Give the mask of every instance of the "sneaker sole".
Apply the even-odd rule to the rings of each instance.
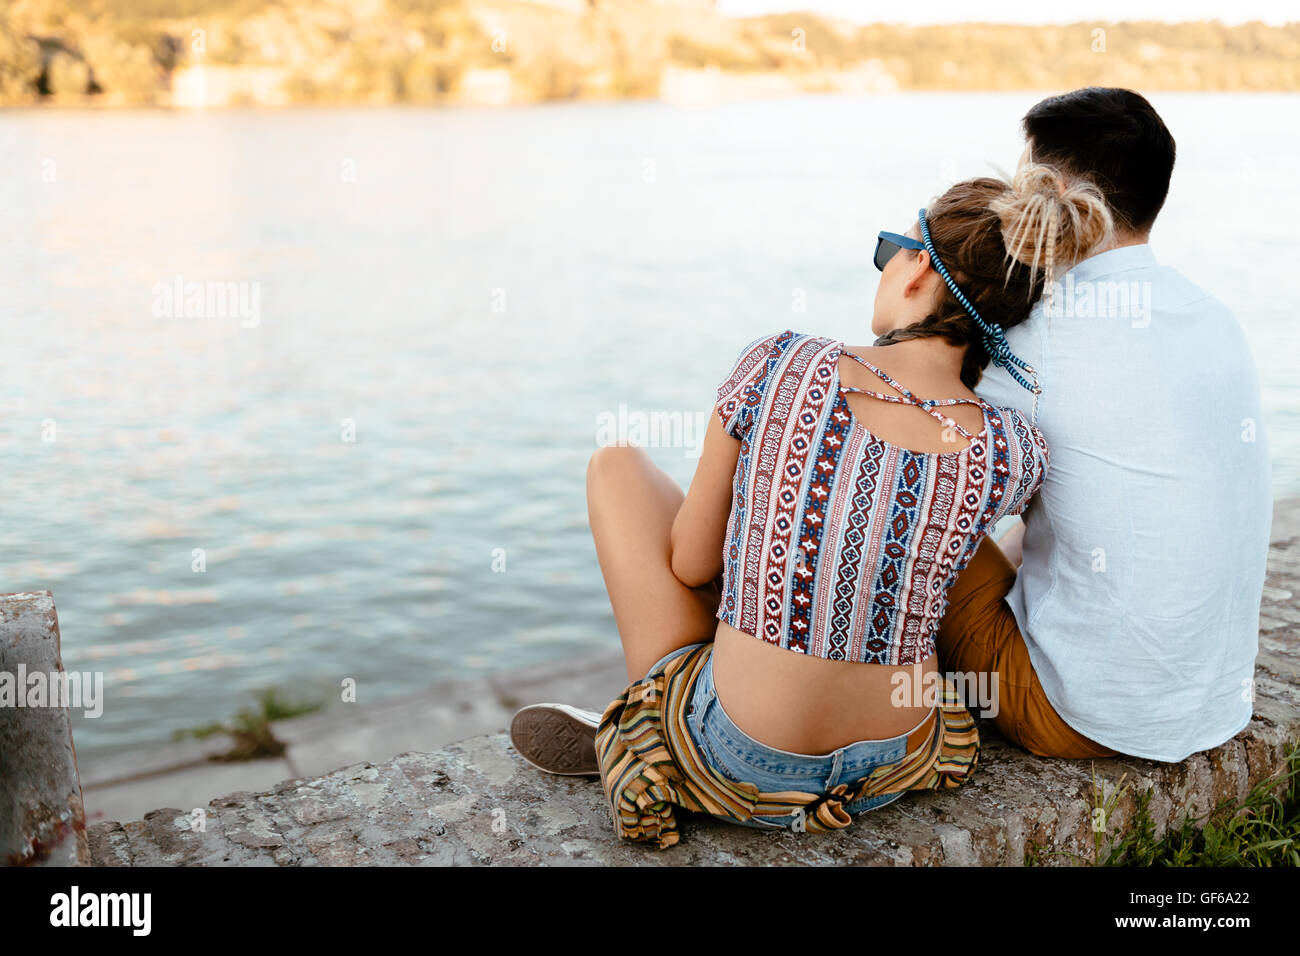
[[[523,708],[514,715],[510,730],[512,744],[523,759],[544,772],[560,775],[599,776],[600,772],[595,750],[596,727],[550,704],[538,704]]]

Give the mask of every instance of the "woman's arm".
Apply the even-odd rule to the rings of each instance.
[[[671,531],[671,570],[684,585],[694,588],[710,584],[721,574],[724,539],[732,501],[732,487],[741,441],[728,435],[716,414],[710,414],[700,459],[688,492],[674,520]]]

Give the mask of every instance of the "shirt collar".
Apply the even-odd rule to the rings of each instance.
[[[1083,260],[1075,265],[1069,272],[1073,273],[1075,281],[1090,280],[1103,276],[1145,268],[1153,268],[1158,264],[1148,244],[1143,243],[1137,245],[1125,246],[1105,251]]]

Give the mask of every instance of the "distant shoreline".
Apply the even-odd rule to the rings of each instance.
[[[951,90],[909,89],[878,93],[855,93],[836,91],[796,91],[727,99],[691,105],[685,105],[657,97],[581,98],[497,104],[484,104],[452,101],[427,103],[393,102],[387,103],[327,102],[308,102],[273,105],[253,103],[238,103],[197,107],[164,103],[102,103],[93,99],[22,104],[0,104],[0,113],[57,114],[91,113],[118,114],[134,112],[190,115],[250,113],[284,113],[321,111],[384,111],[431,112],[510,111],[573,106],[619,106],[635,104],[673,106],[690,109],[743,103],[806,98],[840,98],[860,100],[864,102],[914,96],[1052,95],[1056,91],[1050,88],[1027,89],[955,89]],[[1233,89],[1215,90],[1144,88],[1146,95],[1207,96],[1286,97],[1300,95],[1300,89],[1254,90]]]
[[[1160,92],[1300,92],[1300,23],[1093,22],[1036,26],[978,23],[913,26],[849,23],[804,12],[734,19],[720,14],[709,0],[444,0],[432,6],[386,0],[362,12],[321,0],[302,0],[291,7],[255,0],[194,14],[178,0],[159,0],[150,14],[135,13],[130,0],[105,0],[104,15],[92,18],[65,8],[65,0],[15,0],[0,15],[0,104],[110,109],[150,106],[195,108],[413,105],[513,106],[547,102],[612,102],[659,100],[693,106],[781,95],[841,93],[1054,91],[1091,85],[1120,86]]]

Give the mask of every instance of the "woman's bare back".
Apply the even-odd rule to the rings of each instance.
[[[932,655],[920,664],[896,666],[838,661],[794,653],[771,645],[720,621],[715,635],[714,672],[718,698],[729,718],[751,738],[776,749],[818,756],[859,740],[890,738],[910,731],[931,712],[920,693],[928,686],[926,675],[939,672],[938,656]],[[965,438],[920,409],[850,392],[844,396],[858,424],[886,442],[923,453],[958,452],[968,444]],[[844,351],[858,355],[886,372],[920,399],[977,398],[957,377],[927,359],[931,343],[901,344],[883,348],[846,346]],[[840,384],[897,395],[891,387],[846,354],[838,362]],[[985,427],[982,408],[972,405],[945,406],[944,412],[974,436]],[[895,706],[901,688],[907,690],[910,706]]]

